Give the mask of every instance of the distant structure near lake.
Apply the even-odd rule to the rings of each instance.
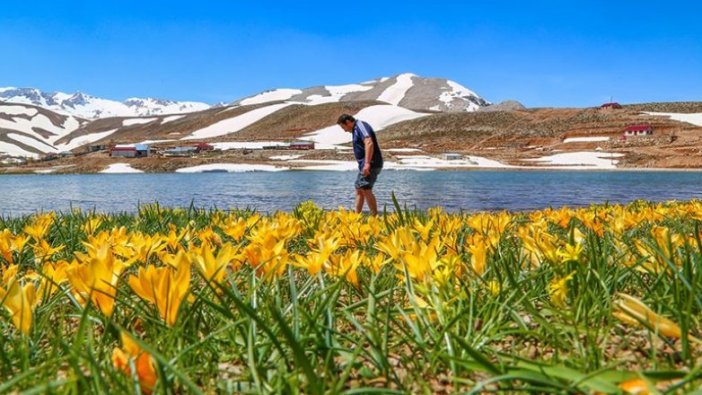
[[[639,124],[637,125],[631,125],[626,127],[622,136],[622,140],[630,137],[636,137],[653,136],[653,126],[646,124]]]
[[[609,103],[605,103],[600,106],[600,110],[604,111],[608,111],[621,109],[623,108],[622,105],[616,102],[607,102]]]

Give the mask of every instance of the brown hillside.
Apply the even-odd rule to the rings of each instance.
[[[96,144],[123,143],[131,143],[146,140],[164,140],[168,139],[177,140],[189,135],[194,131],[206,127],[222,120],[234,117],[255,109],[276,103],[266,103],[266,104],[246,106],[218,107],[202,111],[186,114],[183,118],[165,123],[161,121],[168,116],[150,117],[149,118],[159,118],[151,123],[122,127],[124,120],[130,118],[109,118],[97,120],[61,139],[58,143],[65,143],[80,136],[119,128],[116,132],[105,138],[94,143]]]
[[[359,102],[351,102],[331,103],[313,106],[303,105],[292,105],[274,113],[238,132],[219,138],[218,141],[255,141],[288,140],[302,137],[303,135],[335,124],[339,116],[343,113],[355,114],[367,107],[384,103],[373,101],[361,101]]]

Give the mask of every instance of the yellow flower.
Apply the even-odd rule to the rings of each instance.
[[[123,255],[121,256],[126,259],[125,265],[129,266],[135,262],[140,262],[147,263],[152,255],[157,254],[166,248],[166,242],[165,238],[158,234],[152,236],[150,235],[145,235],[141,233],[135,233],[131,235],[129,244],[126,246],[132,250]]]
[[[501,290],[501,284],[494,280],[490,280],[492,281],[488,281],[486,285],[488,290],[492,296],[497,296],[500,294]]]
[[[89,217],[82,227],[83,231],[88,235],[90,235],[94,234],[101,225],[103,222],[102,218],[95,216],[93,217]]]
[[[311,247],[311,252],[305,256],[301,256],[297,258],[296,266],[306,268],[311,275],[315,275],[321,271],[323,267],[328,261],[330,257],[337,249],[339,244],[339,240],[338,236],[332,236],[328,238],[323,234],[315,236],[315,243]]]
[[[55,254],[63,250],[66,246],[61,245],[57,247],[52,247],[45,239],[41,239],[32,246],[34,252],[35,258],[35,262],[38,264],[46,261],[51,259]]]
[[[682,332],[679,326],[669,319],[657,314],[641,301],[634,297],[620,292],[613,304],[613,315],[618,319],[626,324],[634,326],[642,325],[655,332],[664,336],[675,338],[681,338]],[[702,341],[692,336],[688,336],[689,340],[702,345]]]
[[[178,250],[178,252],[174,254],[171,254],[165,251],[158,253],[160,261],[172,267],[173,268],[177,269],[184,265],[188,265],[188,266],[192,263],[192,259],[191,255],[184,250]]]
[[[137,376],[142,392],[148,394],[152,393],[158,378],[155,367],[155,363],[150,354],[140,348],[131,338],[129,334],[121,332],[121,341],[123,345],[123,349],[116,347],[113,350],[112,358],[113,366],[129,377]],[[133,360],[133,364],[135,371],[131,368],[130,360]]]
[[[60,261],[55,263],[51,262],[45,264],[42,269],[41,274],[41,280],[39,284],[37,293],[39,296],[38,300],[47,298],[54,294],[59,288],[60,284],[68,281],[67,274],[67,270],[69,266],[68,262],[64,261]]]
[[[357,287],[359,286],[358,276],[356,270],[361,263],[361,255],[359,250],[352,251],[348,249],[344,255],[335,255],[331,257],[330,264],[327,270],[334,276],[345,279],[353,285]]]
[[[191,258],[194,263],[196,268],[208,282],[214,282],[218,284],[222,282],[226,273],[226,267],[233,262],[238,253],[230,243],[226,243],[221,247],[216,255],[213,252],[213,248],[207,243],[203,243],[201,247],[191,249]]]
[[[169,224],[169,231],[168,235],[164,239],[165,243],[170,250],[174,252],[183,249],[181,242],[185,239],[189,239],[188,235],[190,231],[189,227],[184,228],[179,232],[174,224]]]
[[[618,386],[625,394],[640,395],[646,395],[650,394],[650,390],[647,382],[642,379],[639,378],[627,380],[619,384]]]
[[[53,212],[46,214],[38,215],[31,223],[24,227],[24,232],[31,237],[36,241],[38,241],[44,238],[50,227],[54,223],[55,214]]]
[[[151,265],[144,268],[139,268],[137,276],[131,275],[128,281],[129,285],[139,297],[156,306],[160,316],[169,326],[173,326],[176,321],[179,308],[189,289],[191,273],[189,264],[182,264],[177,270],[167,267],[163,267],[157,268]]]
[[[89,300],[106,316],[112,315],[117,287],[117,283],[125,267],[124,263],[116,258],[111,248],[106,244],[92,248],[87,254],[76,253],[77,261],[71,264],[67,271],[68,279],[72,286],[74,295],[81,304],[86,304]]]
[[[570,244],[566,244],[565,248],[558,250],[557,254],[561,259],[563,263],[572,261],[577,262],[584,248],[582,244],[576,244],[574,245]]]
[[[34,284],[30,282],[21,287],[19,280],[15,279],[9,283],[7,289],[0,288],[0,302],[9,312],[14,326],[24,334],[29,334],[32,324],[32,314],[36,299]]]
[[[567,283],[574,276],[575,272],[574,272],[562,278],[554,278],[551,282],[548,287],[548,291],[550,296],[551,301],[557,306],[562,307],[566,307],[566,303],[568,288]]]
[[[434,227],[434,220],[429,220],[426,224],[422,224],[418,219],[414,219],[413,230],[419,235],[420,239],[426,241],[429,239],[430,233]]]
[[[487,247],[488,247],[484,238],[478,235],[474,235],[468,240],[470,244],[469,244],[468,248],[471,253],[471,265],[473,269],[474,273],[480,276],[484,274],[486,270],[487,266]]]

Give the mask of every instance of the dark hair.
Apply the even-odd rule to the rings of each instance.
[[[338,119],[337,124],[344,124],[348,122],[349,121],[355,122],[355,118],[352,116],[348,114],[342,114]]]

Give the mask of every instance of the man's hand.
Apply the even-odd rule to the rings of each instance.
[[[369,176],[370,174],[370,165],[369,163],[365,163],[362,170],[362,175],[365,176]]]

